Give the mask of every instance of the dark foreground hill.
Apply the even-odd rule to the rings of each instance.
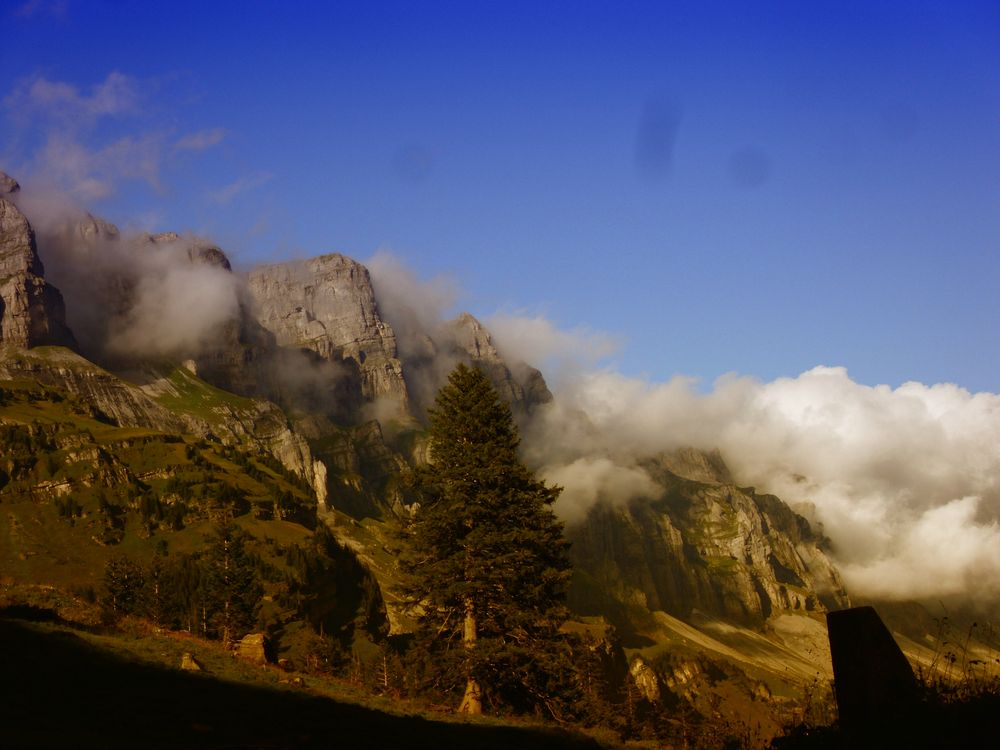
[[[64,623],[11,619],[0,614],[0,641],[3,645],[2,679],[4,700],[0,701],[0,748],[314,748],[347,747],[436,748],[556,748],[579,749],[600,747],[591,739],[556,730],[436,721],[416,716],[395,715],[310,694],[303,690],[256,687],[138,661],[102,648]]]

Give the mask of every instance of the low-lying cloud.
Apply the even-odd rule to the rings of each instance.
[[[68,323],[85,353],[99,361],[114,358],[195,356],[213,344],[225,327],[237,320],[243,291],[239,277],[227,269],[202,259],[196,248],[209,246],[204,241],[190,236],[160,235],[155,240],[142,233],[119,233],[115,227],[80,210],[69,195],[53,190],[37,190],[29,184],[18,193],[17,201],[34,228],[47,279],[63,292]]]
[[[688,446],[720,449],[738,482],[777,494],[819,526],[832,542],[833,552],[851,592],[890,598],[969,598],[986,604],[1000,592],[1000,394],[970,392],[953,384],[926,385],[912,381],[895,388],[857,384],[843,367],[821,367],[770,382],[732,375],[719,379],[710,393],[700,393],[695,379],[678,377],[661,384],[627,377],[610,370],[591,369],[560,380],[554,387],[556,399],[528,426],[523,439],[527,458],[545,477],[566,487],[558,510],[571,523],[599,500],[617,502],[651,494],[637,459]],[[504,350],[531,352],[537,342],[524,340],[527,328],[519,328],[520,338],[506,338],[507,328],[496,331]]]
[[[398,355],[407,364],[404,375],[413,406],[419,411],[432,403],[435,394],[451,370],[460,360],[455,350],[454,334],[447,322],[458,298],[458,286],[452,277],[440,276],[427,280],[421,279],[392,253],[380,250],[365,263],[369,270],[381,317],[389,323],[396,335]]]
[[[488,318],[486,325],[494,335],[502,355],[509,360],[526,362],[544,371],[548,381],[559,382],[565,377],[571,377],[585,368],[592,368],[599,362],[616,353],[622,348],[622,342],[607,334],[583,329],[567,331],[560,329],[544,316],[525,314],[499,313]],[[504,348],[504,342],[517,342],[514,350],[508,352]]]
[[[613,339],[588,332],[564,332],[542,318],[505,315],[490,321],[498,347],[508,361],[558,362],[554,402],[538,410],[523,432],[525,458],[547,478],[565,488],[556,508],[569,523],[583,517],[592,504],[655,497],[660,490],[639,464],[643,458],[684,447],[720,450],[737,481],[777,494],[819,526],[831,538],[835,558],[852,593],[893,598],[958,598],[991,604],[1000,593],[1000,394],[970,392],[954,384],[870,386],[853,381],[844,368],[819,366],[799,375],[766,382],[734,375],[720,378],[709,393],[701,393],[696,380],[682,376],[660,383],[629,377],[597,365],[615,345]],[[36,229],[47,276],[65,295],[69,322],[84,348],[112,353],[167,357],[197,352],[237,317],[243,294],[238,277],[215,264],[192,261],[190,237],[152,243],[139,237],[115,236],[95,222],[89,235],[73,222],[73,203],[64,196],[33,194],[29,184],[17,199]],[[400,354],[409,363],[408,384],[418,399],[430,398],[456,357],[447,321],[457,296],[454,284],[444,279],[423,283],[391,256],[379,255],[369,263],[381,312],[396,330]]]
[[[238,280],[233,274],[221,268],[196,265],[183,256],[181,248],[149,248],[149,257],[129,269],[135,274],[131,295],[132,303],[126,314],[112,325],[107,343],[110,351],[121,356],[171,356],[200,354],[216,340],[225,326],[236,320],[239,313]]]

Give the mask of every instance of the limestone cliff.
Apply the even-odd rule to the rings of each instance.
[[[521,421],[532,413],[535,407],[553,400],[540,371],[523,363],[507,363],[498,351],[491,334],[475,317],[468,313],[462,313],[458,317],[443,324],[436,330],[417,335],[411,334],[406,350],[401,356],[406,380],[415,413],[422,415],[430,407],[439,388],[444,384],[451,369],[460,362],[479,367],[490,380],[502,398],[509,403],[515,416]]]
[[[323,360],[343,364],[345,377],[357,378],[362,403],[383,402],[400,416],[409,413],[408,397],[393,329],[381,318],[375,299],[368,270],[359,263],[339,254],[329,254],[298,262],[258,266],[248,275],[248,285],[259,323],[274,335],[279,345],[311,351]]]
[[[60,293],[46,281],[31,225],[10,199],[18,185],[7,178],[0,182],[0,338],[8,351],[0,361],[0,379],[29,379],[70,392],[94,409],[94,417],[115,425],[194,435],[253,454],[268,453],[310,484],[321,503],[358,521],[400,515],[409,500],[403,477],[409,464],[421,461],[422,442],[416,422],[455,362],[464,361],[481,367],[522,420],[530,421],[534,407],[553,399],[540,373],[529,366],[505,362],[486,327],[468,313],[425,333],[399,320],[396,330],[382,317],[367,268],[337,253],[297,262],[260,266],[249,273],[243,288],[223,250],[208,242],[171,233],[125,237],[110,224],[87,213],[55,238],[92,272],[77,287],[88,334],[85,358],[65,348],[38,345],[74,343],[64,320]],[[579,612],[605,615],[638,632],[660,612],[689,621],[697,612],[758,628],[783,612],[817,612],[847,603],[846,593],[819,537],[779,499],[736,485],[720,454],[688,450],[648,459],[640,465],[662,490],[656,498],[595,507],[585,521],[568,528],[575,568],[572,603]],[[131,314],[143,273],[158,266],[113,262],[134,255],[164,257],[221,276],[237,300],[207,346],[150,361],[143,354],[100,357],[100,345]],[[69,282],[74,270],[61,269]]]
[[[44,267],[38,255],[34,231],[26,218],[12,201],[0,194],[0,344],[17,348],[28,348],[46,344],[75,346],[75,340],[65,322],[65,309],[61,293],[44,279]],[[0,172],[4,179],[0,183],[2,192],[11,195],[17,192],[18,184]]]
[[[489,331],[470,313],[463,313],[449,324],[457,346],[490,378],[502,397],[510,403],[515,410],[530,412],[535,406],[552,401],[552,396],[539,370],[522,363],[508,363],[500,355]]]
[[[696,461],[690,455],[655,458],[644,463],[645,470],[664,491],[658,498],[614,506],[606,504],[595,507],[585,521],[568,529],[576,575],[572,595],[574,606],[585,612],[613,612],[626,627],[641,630],[650,613],[660,611],[686,620],[699,613],[757,627],[783,611],[816,612],[849,605],[838,573],[823,550],[823,540],[812,532],[807,522],[776,497],[733,484],[718,454],[709,454]],[[684,478],[666,467],[696,468],[700,480]],[[705,472],[711,466],[717,479]]]

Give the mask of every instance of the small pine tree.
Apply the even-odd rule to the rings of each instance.
[[[103,581],[105,592],[102,598],[102,607],[107,615],[114,619],[134,612],[141,606],[141,597],[145,581],[144,571],[141,565],[128,557],[116,556],[108,560],[105,566]]]
[[[520,710],[545,710],[555,690],[553,658],[564,651],[557,631],[567,616],[563,602],[569,577],[568,544],[550,507],[560,491],[537,480],[518,458],[519,441],[510,410],[482,372],[459,364],[442,388],[430,413],[430,464],[415,475],[420,504],[409,525],[402,563],[409,575],[408,594],[419,616],[416,652],[411,659],[441,693],[462,694],[460,712],[481,713],[483,701]]]

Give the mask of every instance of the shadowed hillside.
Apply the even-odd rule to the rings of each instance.
[[[178,748],[313,748],[352,745],[372,747],[415,748],[467,747],[480,748],[597,748],[592,740],[556,731],[437,722],[417,717],[400,717],[299,692],[253,687],[133,661],[100,649],[64,626],[0,618],[0,640],[4,645],[4,699],[0,704],[0,746],[14,748]]]

